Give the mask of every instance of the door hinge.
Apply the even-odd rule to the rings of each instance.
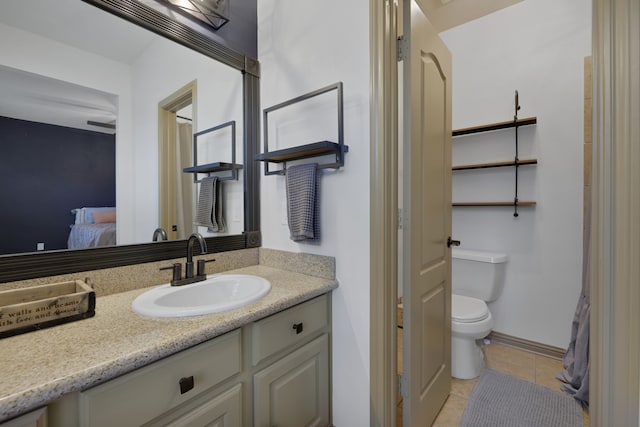
[[[398,217],[397,222],[398,228],[399,230],[403,229],[404,222],[403,217],[403,210],[402,208],[398,208],[398,214],[397,212]]]
[[[407,398],[408,398],[406,377],[404,375],[400,374],[398,379],[398,391],[403,400]]]
[[[404,37],[406,36],[400,36],[397,40],[397,61],[399,62],[405,60],[408,56],[408,42],[407,38]]]

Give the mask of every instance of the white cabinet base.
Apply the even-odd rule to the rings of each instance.
[[[0,427],[47,427],[47,407],[36,410],[0,424]]]
[[[84,391],[68,394],[49,404],[49,427],[103,427],[135,425],[145,427],[240,427],[244,426],[269,427],[325,427],[331,425],[330,368],[331,294],[325,294],[168,357]],[[47,427],[43,424],[8,424],[7,427]]]
[[[328,379],[329,373],[328,335],[325,334],[264,369],[254,376],[254,418],[256,427],[273,427],[328,426],[330,422]]]
[[[237,384],[236,386],[210,400],[193,410],[188,412],[176,420],[167,424],[161,421],[160,425],[168,427],[236,427],[242,425],[242,384]]]

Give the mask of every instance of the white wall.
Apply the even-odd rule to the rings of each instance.
[[[583,57],[590,55],[590,3],[579,0],[538,0],[524,2],[440,34],[453,54],[453,128],[513,119],[513,91],[518,89],[522,108],[518,117],[538,116],[538,126],[520,128],[520,158],[538,157],[538,167],[521,167],[519,200],[536,200],[536,208],[521,208],[519,218],[515,219],[510,208],[453,208],[453,235],[467,248],[505,252],[509,256],[504,293],[498,300],[490,305],[495,321],[494,330],[526,339],[564,348],[568,345],[573,315],[581,287],[582,241],[583,83]],[[494,169],[454,173],[453,201],[492,200],[513,200],[513,169]],[[486,162],[514,158],[514,131],[509,130],[453,140],[453,164]]]
[[[283,250],[327,255],[336,257],[337,277],[341,285],[333,294],[333,422],[339,426],[369,426],[369,80],[369,17],[367,0],[340,1],[260,0],[258,4],[258,41],[261,66],[261,105],[263,109],[292,98],[339,81],[344,82],[345,142],[349,147],[344,168],[337,172],[323,173],[321,177],[321,227],[322,239],[319,244],[301,244],[290,241],[288,227],[282,221],[285,192],[284,176],[261,176],[261,223],[263,246]],[[335,122],[326,121],[326,110],[334,98],[328,97],[310,103],[308,111],[318,111],[317,121],[323,124],[316,126],[312,116],[297,115],[300,109],[292,108],[268,127],[277,126],[269,141],[270,146],[279,148],[292,145],[295,138],[299,144],[316,142],[315,138],[324,134],[331,138],[335,133]],[[288,141],[278,141],[280,135]]]
[[[205,130],[231,120],[236,120],[236,161],[242,163],[243,155],[243,102],[242,76],[239,71],[163,38],[156,38],[132,65],[133,111],[135,122],[133,141],[134,145],[136,198],[134,203],[135,219],[135,239],[140,242],[149,241],[154,229],[159,226],[158,199],[158,109],[159,103],[189,83],[196,81],[196,98],[194,102],[194,133]],[[244,230],[243,211],[244,190],[241,170],[238,181],[224,181],[225,206],[225,218],[228,228],[226,233],[206,233],[206,228],[199,228],[203,235],[239,234]],[[228,152],[228,140],[215,140]],[[232,210],[240,211],[241,215],[234,215]],[[231,161],[221,157],[218,161]]]
[[[28,32],[0,24],[0,64],[20,70],[72,83],[118,96],[118,110],[116,142],[116,201],[118,220],[118,243],[125,243],[123,236],[133,236],[133,211],[128,209],[134,199],[131,186],[133,169],[131,137],[132,127],[131,96],[131,79],[129,66]]]

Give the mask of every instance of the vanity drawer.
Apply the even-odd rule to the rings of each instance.
[[[186,350],[133,372],[80,393],[80,426],[93,426],[140,425],[187,401],[241,371],[241,339],[240,330],[236,330],[190,349]],[[189,383],[193,380],[192,388]]]
[[[279,351],[302,342],[309,336],[325,328],[328,324],[329,315],[328,298],[326,294],[312,300],[293,307],[282,312],[256,322],[252,326],[252,362],[255,367],[263,360]]]

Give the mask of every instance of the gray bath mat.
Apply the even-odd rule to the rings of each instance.
[[[521,380],[491,369],[484,369],[479,381],[469,398],[459,427],[582,427],[582,408],[573,398],[540,385]]]

